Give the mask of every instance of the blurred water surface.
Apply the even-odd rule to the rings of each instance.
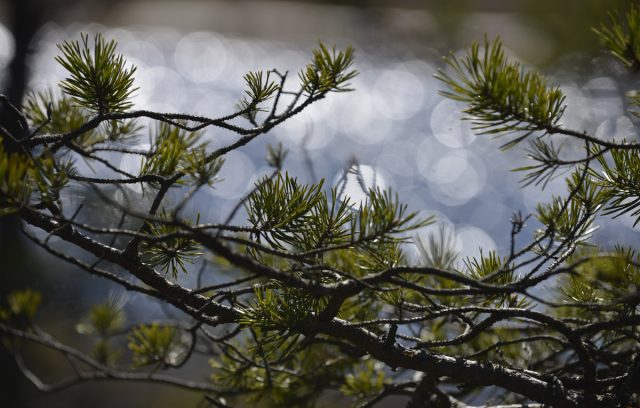
[[[500,140],[474,135],[469,121],[463,121],[462,106],[437,94],[443,86],[433,76],[443,65],[437,50],[416,53],[356,43],[356,69],[361,73],[351,82],[355,92],[330,95],[251,144],[228,155],[221,174],[222,182],[195,197],[190,207],[208,222],[222,221],[233,206],[268,169],[264,160],[266,144],[282,143],[290,150],[285,169],[305,182],[326,179],[329,186],[344,180],[343,173],[357,163],[369,187],[392,188],[415,211],[438,214],[439,221],[450,225],[458,231],[461,256],[478,255],[478,248],[506,250],[511,211],[533,212],[540,199],[565,192],[563,178],[554,179],[543,191],[535,187],[521,189],[518,182],[521,175],[509,171],[523,162],[522,151],[499,152]],[[315,42],[287,42],[238,37],[212,32],[186,32],[165,28],[117,28],[76,24],[63,28],[51,23],[40,31],[35,49],[39,50],[31,63],[32,71],[31,89],[55,88],[66,72],[52,59],[57,53],[56,43],[79,37],[79,32],[100,32],[119,41],[119,49],[130,63],[137,66],[135,108],[167,112],[181,112],[214,117],[230,114],[243,92],[242,74],[248,71],[276,69],[290,72],[289,89],[296,89],[298,72],[306,64]],[[576,55],[546,73],[567,93],[567,109],[562,122],[569,128],[587,131],[601,137],[629,137],[635,134],[635,126],[624,110],[624,93],[631,87],[626,76],[612,64],[603,66],[584,56]],[[214,128],[206,130],[204,136],[212,148],[226,144],[235,139],[235,135]],[[136,172],[141,158],[134,156],[114,156],[121,168]],[[348,180],[344,193],[358,201],[364,197],[360,184]],[[585,72],[569,72],[570,65],[586,63],[593,66]],[[143,134],[138,138],[139,148],[149,147],[149,135]],[[0,42],[6,41],[6,30],[0,28]]]

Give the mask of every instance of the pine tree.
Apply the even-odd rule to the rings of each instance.
[[[23,373],[40,391],[52,392],[88,381],[107,379],[162,383],[202,393],[205,404],[221,408],[247,401],[263,406],[318,406],[327,390],[338,390],[361,407],[370,407],[393,395],[408,396],[408,407],[465,407],[469,398],[493,389],[495,406],[640,407],[640,250],[633,242],[600,248],[590,239],[599,218],[626,215],[640,223],[640,142],[602,139],[564,126],[565,94],[541,75],[507,59],[499,39],[474,43],[465,55],[446,57],[447,68],[439,73],[445,96],[464,103],[477,134],[504,137],[503,149],[525,145],[530,163],[519,168],[526,188],[543,188],[551,178],[566,173],[567,194],[538,205],[532,217],[513,214],[509,253],[483,252],[476,258],[458,259],[445,234],[415,243],[423,256],[416,264],[403,253],[415,230],[434,222],[410,211],[391,190],[369,189],[365,202],[355,203],[322,182],[305,184],[283,170],[287,152],[280,146],[269,147],[266,160],[273,171],[257,181],[221,224],[186,215],[185,208],[196,193],[225,182],[218,177],[228,153],[241,148],[330,94],[350,91],[354,50],[329,48],[320,44],[292,87],[290,75],[275,70],[245,74],[246,90],[231,115],[215,118],[132,109],[135,71],[117,51],[117,44],[100,36],[82,35],[79,41],[65,41],[56,60],[69,72],[59,91],[34,92],[20,108],[1,95],[0,102],[12,112],[18,131],[2,123],[0,134],[21,148],[16,152],[0,151],[0,214],[18,216],[28,239],[48,253],[83,271],[180,311],[179,321],[140,321],[127,328],[123,302],[113,300],[93,306],[76,329],[94,341],[90,352],[61,342],[38,327],[47,311],[37,311],[43,295],[29,289],[10,293],[0,310],[0,337]],[[640,67],[640,10],[633,5],[624,18],[616,16],[594,31],[611,53],[632,71]],[[71,362],[76,375],[46,384],[23,360],[25,345],[33,343],[55,350]],[[82,221],[83,208],[68,198],[79,188],[90,191],[119,215],[117,223]],[[200,357],[211,361],[210,381],[189,380],[166,373]],[[229,145],[211,149],[200,132],[210,126],[237,136]],[[133,175],[104,159],[104,152],[141,158],[140,172]],[[152,144],[145,152],[131,147],[144,125],[151,130]],[[195,263],[201,264],[196,286],[187,286],[182,279]],[[228,276],[227,282],[202,287],[201,275]],[[93,173],[79,170],[75,157],[105,171]],[[629,97],[630,114],[638,116],[639,96]],[[524,223],[535,221],[542,227],[529,237]],[[139,197],[123,189],[126,185],[142,185]],[[180,191],[181,200],[168,200],[169,191]]]

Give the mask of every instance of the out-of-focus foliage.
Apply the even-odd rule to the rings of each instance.
[[[39,292],[29,289],[11,292],[6,298],[7,307],[0,309],[0,318],[3,320],[8,320],[13,318],[24,319],[29,322],[34,318],[42,300],[42,296]]]
[[[635,3],[631,5],[625,19],[613,14],[610,15],[610,25],[602,24],[599,29],[593,29],[602,42],[616,58],[620,60],[627,68],[634,70],[640,69],[640,11]]]
[[[174,352],[177,347],[178,333],[174,327],[161,325],[157,323],[146,325],[141,325],[134,328],[129,336],[129,348],[133,354],[133,366],[140,367],[153,364],[170,364],[176,362]]]
[[[442,94],[463,104],[479,135],[511,136],[503,147],[511,147],[528,138],[528,163],[521,167],[527,188],[541,188],[564,170],[567,194],[539,203],[532,218],[516,213],[511,221],[510,248],[501,251],[481,249],[477,257],[461,258],[456,236],[444,228],[415,240],[435,219],[419,217],[389,189],[367,188],[360,166],[351,164],[333,189],[323,182],[304,183],[287,172],[283,146],[267,148],[268,171],[223,214],[215,207],[204,221],[189,205],[201,190],[219,187],[226,157],[333,92],[348,91],[354,75],[352,47],[341,51],[320,44],[299,76],[298,89],[285,88],[287,75],[275,70],[245,74],[245,92],[234,113],[218,118],[168,112],[130,111],[134,71],[115,51],[115,44],[95,35],[92,49],[85,34],[80,41],[63,43],[58,61],[69,71],[61,98],[50,93],[33,94],[24,106],[22,134],[6,134],[21,146],[17,154],[0,150],[0,210],[20,217],[26,237],[52,255],[84,271],[161,304],[173,318],[127,322],[122,302],[110,301],[93,307],[76,329],[93,343],[90,351],[65,345],[39,327],[36,311],[41,295],[28,290],[11,294],[0,311],[0,334],[23,374],[43,391],[55,391],[85,380],[104,379],[158,382],[204,393],[203,403],[221,407],[242,403],[278,407],[317,407],[332,389],[366,408],[395,395],[409,397],[411,406],[464,406],[476,398],[524,407],[531,402],[566,408],[638,406],[639,257],[634,246],[606,248],[592,241],[600,217],[630,215],[640,220],[638,143],[598,138],[562,125],[566,96],[542,76],[507,58],[499,40],[474,43],[463,57],[450,56],[438,77],[447,89]],[[47,385],[25,364],[21,343],[33,342],[56,351],[70,361],[75,377]],[[93,223],[82,218],[83,205],[70,207],[71,187],[93,192],[120,216],[118,222]],[[203,356],[210,361],[210,382],[197,382],[174,376],[172,371]],[[612,28],[597,31],[613,51],[634,41],[616,19]],[[136,119],[153,121],[150,145],[142,151],[130,147],[139,134]],[[110,161],[115,156],[140,160],[140,174],[130,174]],[[347,177],[354,177],[364,197],[359,202],[345,196]],[[209,126],[234,135],[208,144],[202,131]],[[634,31],[639,12],[633,7],[626,18],[630,30]],[[570,158],[561,147],[573,143]],[[80,158],[89,166],[73,165]]]

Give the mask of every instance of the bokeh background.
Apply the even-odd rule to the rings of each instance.
[[[629,0],[395,0],[307,1],[213,0],[5,0],[0,2],[0,90],[18,102],[27,90],[54,89],[66,73],[54,60],[57,43],[79,38],[79,32],[100,32],[119,41],[119,50],[137,67],[135,108],[219,116],[229,113],[242,95],[242,75],[249,70],[276,68],[294,74],[305,65],[319,40],[332,46],[354,45],[359,76],[352,83],[356,91],[327,98],[250,145],[228,155],[222,174],[225,182],[195,198],[190,208],[208,222],[218,222],[266,169],[264,158],[266,145],[281,142],[291,151],[284,168],[306,182],[325,178],[328,185],[338,183],[345,170],[357,162],[369,186],[391,187],[413,210],[435,215],[456,234],[458,249],[463,256],[478,255],[478,248],[506,250],[512,211],[533,212],[536,202],[565,190],[562,178],[552,181],[543,192],[537,188],[520,189],[520,175],[509,171],[522,160],[522,151],[498,152],[500,141],[474,136],[468,123],[461,121],[460,107],[437,94],[442,87],[433,76],[443,66],[442,55],[461,52],[473,41],[500,36],[511,55],[527,66],[541,70],[568,95],[564,125],[604,137],[628,137],[635,132],[635,122],[624,113],[624,94],[634,88],[634,79],[602,51],[589,28],[607,20],[607,11],[627,9]],[[87,340],[77,334],[74,327],[90,305],[121,294],[116,289],[67,267],[28,245],[11,222],[3,221],[0,242],[0,294],[29,286],[43,291],[46,320],[42,325],[61,339],[82,345]],[[196,406],[200,396],[159,386],[106,383],[82,385],[54,395],[41,395],[21,377],[10,358],[0,348],[0,407],[144,407]],[[603,224],[594,238],[605,245],[611,240],[638,240],[628,218]],[[65,361],[36,348],[29,357],[46,379],[56,379]],[[126,299],[130,320],[162,318],[169,312],[135,297]],[[213,129],[204,134],[215,147],[231,140],[232,135]],[[192,377],[206,379],[207,361],[187,367]],[[357,200],[364,198],[357,182],[348,179],[345,192]],[[124,169],[135,170],[140,162],[115,157]],[[141,148],[149,140],[140,137]]]

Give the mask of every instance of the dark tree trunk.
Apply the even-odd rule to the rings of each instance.
[[[9,0],[8,5],[9,28],[12,32],[15,43],[15,54],[8,67],[7,78],[4,88],[0,92],[6,95],[14,106],[20,107],[24,96],[28,78],[27,60],[30,52],[29,47],[32,40],[42,21],[42,4],[33,0]],[[12,216],[0,217],[0,276],[0,298],[4,299],[7,293],[28,283],[30,274],[25,245],[20,236],[19,221],[18,217]],[[7,387],[0,391],[3,396],[3,406],[24,406],[25,393],[19,391],[26,383],[17,373],[13,359],[0,346],[0,367],[4,367],[5,374],[10,373],[3,379],[1,387]],[[15,136],[21,136],[19,126],[14,114],[0,104],[0,124]],[[3,143],[5,150],[12,152],[18,150],[18,146],[10,139],[4,138]]]
[[[41,23],[42,17],[41,6],[38,1],[28,0],[10,0],[9,5],[9,23],[15,42],[15,54],[8,67],[8,79],[2,91],[14,105],[20,107],[23,99],[28,78],[27,60],[29,55],[29,46],[35,34]],[[19,226],[17,217],[0,217],[0,254],[2,265],[8,269],[14,268],[21,262],[18,258],[20,253]],[[0,124],[15,136],[21,136],[16,116],[3,106],[0,106]],[[7,281],[9,274],[0,274],[0,294],[15,285]],[[17,150],[18,146],[8,138],[4,138],[3,142],[5,150],[12,152]]]

